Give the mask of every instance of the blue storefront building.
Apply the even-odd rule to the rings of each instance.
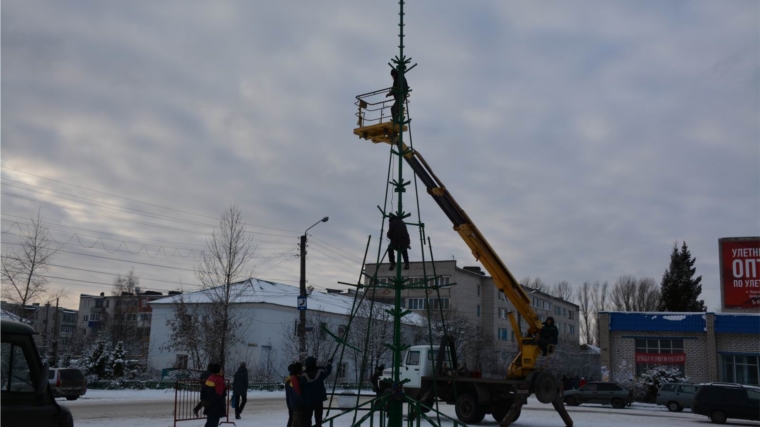
[[[713,382],[718,381],[760,385],[760,314],[708,313],[634,312],[604,312],[599,315],[599,334],[602,371],[608,374],[610,380],[623,382],[633,380],[651,367],[657,365],[667,365],[679,369],[693,382]]]

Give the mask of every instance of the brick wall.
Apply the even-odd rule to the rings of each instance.
[[[732,333],[721,333],[716,334],[717,350],[719,352],[754,353],[760,355],[760,338],[756,335]]]

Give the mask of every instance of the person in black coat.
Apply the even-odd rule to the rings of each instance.
[[[393,96],[395,101],[391,109],[391,113],[393,120],[396,120],[399,113],[401,109],[402,104],[405,98],[403,96],[403,91],[409,88],[405,75],[402,81],[399,77],[398,71],[394,68],[390,72],[393,79],[393,85],[386,97]]]
[[[400,251],[404,262],[404,269],[409,269],[409,262],[407,249],[410,247],[410,239],[408,231],[403,219],[398,217],[394,214],[390,214],[389,219],[389,228],[387,234],[388,239],[390,239],[390,243],[387,250],[389,258],[391,264],[389,270],[394,270],[396,267],[396,258],[394,249]]]
[[[379,381],[384,369],[384,365],[380,365],[376,367],[375,371],[371,377],[371,382],[373,390],[376,394],[377,398],[381,396],[382,392]]]
[[[311,418],[313,413],[315,422],[312,426],[322,427],[323,402],[327,400],[327,396],[324,381],[331,374],[332,368],[332,359],[329,359],[326,367],[318,367],[316,363],[316,357],[310,356],[305,359],[305,369],[299,380],[305,407],[304,427],[312,427]]]
[[[199,378],[201,381],[201,392],[204,383],[212,373],[211,370],[213,364],[209,363],[206,370],[202,372]],[[197,418],[199,416],[199,412],[203,405],[202,395],[198,404],[194,407],[193,412]]]
[[[241,419],[240,415],[242,412],[247,401],[247,393],[249,384],[248,381],[248,373],[245,362],[241,362],[239,368],[234,376],[233,385],[233,394],[237,396],[237,403],[235,409],[235,413],[236,419]]]
[[[545,356],[547,355],[549,345],[556,345],[558,342],[558,337],[559,333],[558,329],[554,323],[553,317],[549,316],[543,324],[543,326],[539,333],[538,347],[542,350],[542,355]]]

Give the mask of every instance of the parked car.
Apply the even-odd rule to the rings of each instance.
[[[617,383],[607,382],[591,382],[576,390],[566,390],[564,393],[564,402],[570,406],[577,406],[583,403],[611,404],[614,408],[623,408],[633,402],[633,393],[625,387]]]
[[[0,368],[0,398],[3,402],[0,406],[0,423],[4,427],[73,427],[73,418],[68,408],[58,405],[51,393],[48,381],[48,367],[41,362],[37,349],[32,337],[36,332],[28,325],[3,319],[0,324],[1,335]]]
[[[661,386],[656,396],[656,404],[666,406],[670,412],[680,412],[685,408],[691,408],[692,402],[698,388],[698,386],[690,383],[669,383]]]
[[[722,424],[729,418],[748,420],[760,420],[760,387],[726,383],[708,383],[700,386],[693,400],[691,408],[692,413],[708,416],[713,423]]]
[[[68,400],[75,400],[79,397],[86,394],[87,388],[86,380],[83,374],[80,370],[72,368],[50,368],[48,379],[54,397],[64,397]]]

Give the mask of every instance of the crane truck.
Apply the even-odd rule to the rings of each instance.
[[[557,379],[549,372],[537,369],[536,362],[542,351],[539,347],[537,337],[543,325],[540,318],[530,305],[530,299],[519,283],[477,227],[455,200],[419,152],[397,140],[398,126],[390,122],[384,122],[368,125],[362,121],[362,108],[372,107],[359,96],[359,128],[353,130],[355,134],[374,143],[387,143],[397,150],[425,186],[427,191],[452,223],[454,229],[469,247],[476,260],[480,261],[493,278],[494,285],[505,295],[528,325],[526,336],[515,334],[518,350],[503,379],[474,378],[457,373],[455,343],[445,336],[437,351],[429,346],[415,346],[407,350],[401,373],[410,380],[405,385],[405,392],[414,394],[418,400],[429,405],[436,399],[455,405],[457,417],[466,424],[478,424],[489,413],[503,426],[507,426],[519,417],[523,405],[532,393],[542,403],[551,403],[568,427],[572,427],[573,423],[562,402]],[[520,331],[514,312],[509,311],[508,318],[514,331]],[[402,126],[401,132],[407,131],[407,126]]]

